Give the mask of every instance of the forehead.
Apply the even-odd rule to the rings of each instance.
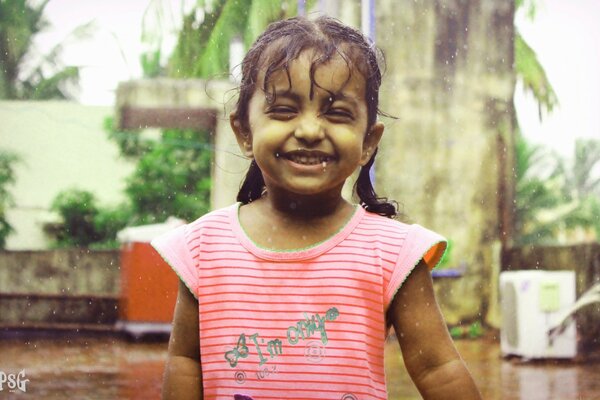
[[[309,49],[304,51],[295,59],[290,62],[287,69],[283,68],[277,70],[268,77],[268,83],[264,85],[265,72],[266,68],[262,68],[259,78],[259,86],[264,87],[269,91],[273,89],[278,92],[284,91],[313,92],[319,92],[323,91],[335,94],[342,93],[348,96],[364,99],[366,82],[361,72],[356,68],[352,66],[352,61],[343,57],[337,52],[323,64],[319,59],[322,55],[313,49]]]

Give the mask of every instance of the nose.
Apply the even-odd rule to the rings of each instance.
[[[298,140],[308,143],[312,143],[317,142],[325,138],[325,134],[324,129],[318,117],[307,116],[299,120],[295,130],[294,135]]]

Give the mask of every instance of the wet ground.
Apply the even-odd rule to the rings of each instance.
[[[16,389],[11,394],[5,382],[0,393],[0,399],[159,399],[162,371],[166,355],[166,342],[132,343],[120,338],[90,338],[0,339],[0,372],[17,374],[23,369],[27,380],[25,394]],[[543,362],[527,363],[517,359],[505,360],[500,357],[499,343],[491,336],[482,339],[457,341],[457,347],[466,361],[485,398],[492,400],[577,400],[600,400],[600,363]],[[386,365],[389,384],[389,400],[404,399],[421,399],[404,371],[396,342],[390,341],[387,345]]]

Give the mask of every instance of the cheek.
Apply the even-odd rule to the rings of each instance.
[[[353,130],[349,130],[338,136],[338,140],[337,141],[340,146],[345,148],[346,151],[357,152],[361,152],[363,147],[364,137],[364,133],[356,133],[358,132]]]

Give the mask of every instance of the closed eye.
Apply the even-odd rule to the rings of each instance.
[[[297,111],[294,107],[288,106],[276,105],[278,106],[273,106],[268,108],[266,112],[271,118],[278,119],[290,119],[294,117],[297,113]]]
[[[328,118],[332,118],[335,120],[354,120],[354,116],[352,112],[343,108],[333,107],[326,110],[325,114]]]

